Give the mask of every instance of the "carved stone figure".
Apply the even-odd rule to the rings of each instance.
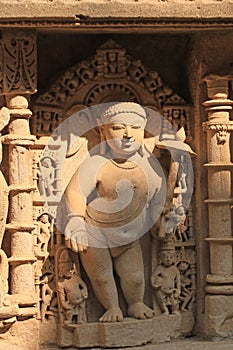
[[[49,220],[49,216],[47,213],[43,213],[38,219],[38,224],[39,232],[38,239],[39,247],[43,253],[48,251],[48,244],[51,234],[51,224]]]
[[[178,269],[175,265],[175,250],[172,243],[168,240],[161,245],[161,250],[159,255],[160,263],[152,274],[151,282],[154,289],[157,302],[163,314],[168,315],[171,313],[174,314],[179,314],[179,298],[181,290],[180,277],[180,273]]]
[[[102,142],[100,146],[101,154],[91,156],[82,163],[68,185],[65,195],[67,202],[69,220],[65,232],[65,241],[67,246],[75,252],[79,252],[82,263],[89,277],[96,295],[106,311],[100,319],[101,322],[123,321],[123,315],[119,305],[117,288],[113,272],[113,266],[120,279],[122,290],[128,306],[128,315],[140,319],[152,318],[154,311],[144,304],[144,269],[139,238],[149,227],[149,222],[156,222],[162,210],[164,202],[164,186],[162,170],[157,161],[143,148],[144,130],[146,123],[146,114],[144,109],[136,103],[124,102],[113,104],[102,112],[100,123],[100,131]]]
[[[55,178],[55,170],[53,166],[53,163],[51,158],[46,156],[47,157],[42,158],[40,162],[40,185],[41,195],[46,195],[44,196],[49,197],[53,195],[53,185]]]
[[[51,314],[51,311],[49,311],[54,294],[54,288],[51,288],[50,283],[51,283],[53,279],[53,275],[50,274],[45,276],[44,277],[40,282],[41,286],[41,321],[44,322],[47,316]]]
[[[62,253],[58,262],[58,278],[57,287],[58,299],[61,307],[65,315],[65,324],[82,323],[86,322],[86,318],[85,301],[88,295],[87,288],[85,284],[75,269],[74,264],[69,257],[67,250],[64,250]]]

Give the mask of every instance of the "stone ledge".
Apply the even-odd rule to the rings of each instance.
[[[1,0],[0,24],[3,25],[6,20],[18,20],[23,22],[28,19],[35,21],[38,19],[50,19],[54,21],[62,20],[67,20],[76,23],[77,27],[85,23],[85,19],[99,18],[112,19],[110,18],[131,19],[135,19],[139,20],[148,19],[172,20],[179,19],[190,19],[197,22],[201,19],[211,20],[212,19],[221,20],[225,19],[232,23],[233,13],[233,0],[210,0],[204,1],[196,0],[192,1],[178,0],[169,0],[165,1],[153,0],[143,0],[139,1],[131,0],[114,0],[110,1],[106,0],[93,1],[83,0],[78,1],[72,0],[65,1],[53,0],[44,0],[39,1],[35,0],[23,0],[19,1],[11,0]]]

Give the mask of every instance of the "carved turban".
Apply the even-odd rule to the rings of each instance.
[[[132,102],[120,102],[112,105],[103,110],[102,114],[101,115],[101,119],[104,123],[105,122],[109,121],[116,116],[118,116],[121,114],[125,115],[126,114],[134,115],[138,116],[142,118],[146,121],[147,116],[145,111],[143,107],[136,103]]]

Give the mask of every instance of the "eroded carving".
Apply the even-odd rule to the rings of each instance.
[[[40,174],[39,179],[40,193],[42,196],[49,197],[53,196],[54,185],[55,177],[55,165],[53,159],[47,156],[40,159]]]
[[[140,60],[136,60],[130,56],[126,54],[126,50],[112,40],[108,40],[105,44],[98,48],[95,56],[82,62],[66,71],[60,79],[53,83],[49,90],[37,99],[34,108],[34,112],[32,128],[34,133],[41,135],[52,133],[60,123],[67,115],[61,113],[75,96],[79,96],[82,89],[86,84],[91,84],[86,93],[81,92],[82,100],[77,103],[83,102],[87,106],[103,102],[122,101],[130,101],[142,103],[140,95],[145,95],[146,100],[150,101],[149,104],[153,105],[172,121],[176,127],[185,127],[187,135],[187,141],[191,141],[190,124],[190,107],[185,105],[185,101],[168,87],[164,85],[158,73],[147,69]],[[51,124],[47,125],[45,118],[50,113]],[[127,82],[121,83],[122,78],[126,79]],[[93,86],[93,82],[97,83]]]
[[[64,319],[61,321],[67,324],[79,324],[87,322],[86,309],[85,302],[88,296],[87,286],[81,278],[71,258],[67,249],[64,248],[57,252],[57,288],[59,307]]]
[[[48,244],[51,236],[52,230],[52,225],[50,221],[49,216],[47,213],[42,213],[38,219],[38,223],[37,225],[38,229],[37,244],[39,251],[41,251],[41,253],[48,253]]]
[[[174,314],[179,314],[179,299],[181,292],[181,288],[180,273],[176,265],[176,260],[174,243],[168,239],[161,243],[160,247],[159,258],[159,264],[157,268],[152,272],[152,279],[151,277],[152,286],[155,291],[156,300],[163,314],[168,315],[171,313]]]
[[[3,62],[2,72],[3,78],[2,93],[14,93],[14,92],[18,94],[31,92],[32,93],[36,93],[37,76],[36,63],[37,65],[36,56],[36,37],[34,32],[12,31],[4,31],[1,43],[4,60],[3,58]]]

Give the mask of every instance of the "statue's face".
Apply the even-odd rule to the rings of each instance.
[[[169,251],[161,253],[161,260],[163,265],[167,267],[171,266],[175,261],[175,257],[173,252],[170,252]]]
[[[135,115],[123,114],[119,114],[121,115],[116,116],[112,119],[110,124],[103,125],[102,131],[104,135],[108,145],[113,152],[124,157],[125,156],[133,155],[135,153],[139,150],[143,142],[144,136],[145,121],[142,117]]]
[[[43,214],[40,219],[41,222],[44,223],[48,223],[49,222],[48,217],[48,215],[47,214]]]

